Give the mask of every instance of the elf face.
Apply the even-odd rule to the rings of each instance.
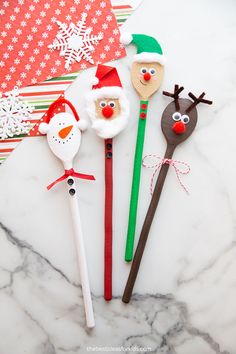
[[[113,119],[117,118],[120,114],[120,104],[118,99],[116,98],[114,99],[110,98],[106,98],[102,99],[98,99],[95,103],[96,107],[97,118],[110,120]]]
[[[131,77],[133,85],[139,94],[142,99],[147,99],[153,95],[159,88],[161,84],[163,77],[164,71],[164,67],[160,64],[155,62],[149,63],[144,63],[134,62],[131,69]]]

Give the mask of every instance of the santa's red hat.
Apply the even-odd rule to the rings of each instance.
[[[90,98],[94,98],[92,99],[95,100],[102,98],[117,98],[122,100],[124,96],[124,92],[118,73],[116,68],[100,64],[99,66],[98,64],[97,70],[95,75],[96,76],[91,79],[92,88],[92,92],[90,92]]]

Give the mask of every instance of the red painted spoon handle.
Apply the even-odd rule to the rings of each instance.
[[[104,223],[105,229],[104,252],[104,299],[108,301],[112,300],[112,217],[113,195],[113,179],[112,156],[112,139],[105,139],[105,218]]]

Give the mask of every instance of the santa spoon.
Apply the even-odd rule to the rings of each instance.
[[[125,260],[129,262],[133,257],[134,240],[135,236],[137,213],[142,161],[142,157],[144,144],[147,115],[147,110],[150,97],[159,89],[163,79],[165,58],[162,52],[162,48],[155,38],[141,34],[132,34],[123,33],[120,39],[121,43],[127,45],[131,43],[137,46],[137,53],[134,57],[131,72],[131,77],[132,83],[140,98],[140,108],[138,128],[134,160],[132,186],[131,191],[129,215],[127,235],[125,256]]]
[[[105,208],[104,227],[105,231],[104,250],[104,298],[108,301],[112,299],[112,217],[113,193],[112,152],[112,138],[119,134],[127,125],[129,114],[129,103],[126,96],[118,75],[116,68],[103,65],[98,65],[96,75],[92,81],[93,85],[92,90],[87,96],[87,111],[92,121],[92,127],[96,132],[98,136],[104,139],[105,147]]]
[[[55,156],[61,160],[65,169],[65,173],[46,188],[50,189],[58,183],[64,180],[68,181],[67,182],[69,199],[72,218],[77,255],[84,302],[87,327],[92,328],[95,324],[90,289],[85,251],[79,210],[76,195],[76,188],[74,178],[78,178],[90,180],[96,179],[92,175],[88,175],[75,172],[73,168],[73,160],[79,149],[81,141],[81,133],[80,129],[83,130],[86,128],[86,121],[81,121],[74,107],[71,102],[63,98],[60,98],[53,103],[52,103],[48,110],[46,123],[41,123],[39,126],[39,130],[42,134],[46,134],[49,147]],[[71,108],[73,115],[65,112],[56,114],[54,115],[55,111],[66,103]]]

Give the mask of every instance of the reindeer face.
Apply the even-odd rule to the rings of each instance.
[[[141,98],[146,99],[147,99],[153,95],[159,88],[163,79],[164,69],[164,67],[158,63],[152,62],[154,63],[143,63],[135,62],[132,64],[131,75],[133,85],[140,96]]]
[[[176,84],[174,87],[174,93],[163,91],[163,95],[171,97],[175,100],[167,106],[163,113],[161,123],[162,130],[168,144],[175,146],[187,139],[192,133],[197,123],[197,112],[196,107],[198,103],[212,104],[212,101],[204,99],[205,94],[204,92],[197,98],[193,93],[189,92],[188,95],[193,101],[186,99],[179,98],[179,94],[184,90],[184,87],[180,87]]]
[[[174,101],[169,104],[164,111],[162,116],[161,125],[163,133],[168,143],[172,145],[176,145],[182,142],[188,138],[192,133],[197,123],[197,111],[195,107],[188,112],[185,111],[191,106],[192,102],[188,99],[183,99],[179,98],[177,103]]]

